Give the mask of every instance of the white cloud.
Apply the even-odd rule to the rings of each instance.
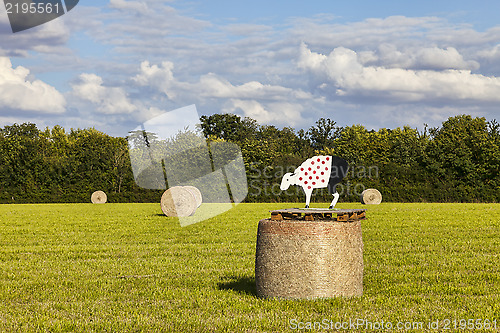
[[[136,110],[137,108],[129,99],[125,90],[120,87],[109,87],[103,86],[103,81],[101,77],[94,74],[84,73],[79,76],[79,81],[72,85],[73,90],[73,94],[82,100],[91,102],[97,106],[97,110],[105,114],[127,114]]]
[[[307,18],[301,18],[295,21],[290,32],[294,39],[306,42],[316,48],[325,49],[341,46],[348,48],[358,49],[375,49],[377,45],[396,42],[400,45],[413,45],[425,38],[428,31],[433,31],[433,29],[439,29],[446,24],[445,20],[434,17],[418,17],[412,18],[401,16],[393,16],[385,18],[369,18],[362,21],[343,24],[338,23]]]
[[[136,84],[153,88],[158,91],[165,94],[170,99],[174,99],[179,95],[192,95],[198,98],[216,99],[250,99],[273,100],[277,101],[282,100],[312,98],[311,94],[304,91],[276,85],[263,84],[256,81],[251,81],[243,83],[239,85],[234,85],[226,79],[213,73],[203,74],[198,81],[193,83],[181,81],[173,76],[174,63],[167,61],[162,62],[161,65],[152,65],[147,61],[141,62],[140,71],[133,79]]]
[[[479,64],[475,61],[465,61],[462,55],[453,47],[448,47],[444,49],[436,47],[426,48],[417,50],[412,58],[411,68],[422,69],[432,69],[436,70],[445,69],[479,69]]]
[[[174,65],[171,61],[164,61],[159,65],[151,64],[147,61],[142,61],[138,74],[131,80],[139,86],[148,87],[164,94],[170,99],[174,100],[182,98],[200,102],[217,100],[223,106],[221,111],[227,113],[233,113],[252,118],[263,124],[281,124],[285,126],[298,125],[304,121],[301,114],[305,110],[299,101],[312,100],[316,99],[311,94],[300,89],[294,89],[282,86],[265,84],[255,81],[251,81],[236,85],[232,84],[229,80],[213,73],[204,74],[195,82],[186,82],[177,79],[173,73]]]
[[[478,51],[477,53],[481,58],[491,60],[496,60],[500,59],[500,44],[497,44],[492,47],[486,48]]]
[[[198,83],[199,89],[205,97],[248,99],[282,100],[294,92],[292,89],[280,86],[270,85],[259,83],[261,82],[253,81],[247,82],[236,86],[232,84],[227,80],[218,76],[213,73],[208,73],[210,74],[203,75]]]
[[[193,33],[197,33],[210,26],[209,22],[184,15],[174,8],[166,4],[169,1],[138,1],[110,0],[111,13],[103,13],[99,15],[103,25],[89,31],[98,40],[104,44],[116,46],[116,51],[121,53],[125,52],[138,54],[146,51],[150,54],[159,53],[163,54],[178,50],[178,42],[174,43],[175,39],[180,39]],[[197,43],[191,40],[192,47],[196,49]],[[168,42],[165,37],[169,38]]]
[[[253,118],[263,124],[277,123],[285,126],[298,125],[304,121],[301,114],[304,110],[303,104],[318,100],[312,94],[300,89],[294,89],[277,85],[264,84],[257,81],[251,81],[236,85],[223,77],[212,73],[204,74],[196,82],[188,82],[177,79],[174,74],[174,63],[165,60],[158,65],[143,61],[138,74],[131,81],[142,87],[148,87],[167,96],[171,100],[190,100],[198,104],[223,105],[218,111],[235,113]]]
[[[135,1],[115,0],[110,0],[110,7],[118,9],[129,10],[145,14],[149,11],[148,7],[146,3],[142,1]]]
[[[265,105],[255,100],[249,100],[231,99],[223,110],[223,112],[239,114],[245,117],[249,117],[256,120],[261,124],[277,124],[287,126],[294,126],[302,124],[304,121],[301,114],[303,111],[303,107],[298,104],[283,102],[275,102]]]
[[[46,23],[27,30],[29,31],[13,34],[6,14],[2,14],[0,17],[0,56],[8,56],[12,57],[17,56],[25,57],[28,56],[28,51],[35,51],[43,54],[58,53],[66,53],[69,51],[64,47],[70,36],[69,30],[62,19],[58,18]]]
[[[143,61],[140,66],[140,73],[135,76],[132,80],[141,86],[149,86],[155,89],[160,92],[164,93],[169,99],[173,99],[176,95],[172,88],[175,83],[173,72],[174,65],[172,62],[166,61],[162,62],[160,66],[156,65],[152,65],[147,61]]]
[[[465,60],[462,54],[460,54],[456,48],[452,47],[441,48],[435,47],[408,47],[403,50],[399,50],[396,45],[385,43],[379,46],[375,51],[371,51],[359,52],[358,57],[359,61],[365,65],[377,65],[391,68],[422,69],[435,70],[458,69],[475,70],[479,69],[479,63],[474,60]]]
[[[452,102],[468,100],[469,101],[490,103],[500,101],[500,79],[496,77],[488,77],[477,74],[472,74],[470,70],[451,69],[435,71],[431,70],[414,70],[402,68],[388,68],[380,66],[366,66],[361,63],[355,51],[341,47],[336,48],[327,56],[310,51],[305,44],[301,44],[298,66],[310,73],[317,87],[337,96],[369,96],[387,102],[393,101],[430,103],[441,100]],[[454,52],[450,51],[453,57]]]
[[[29,80],[30,70],[24,67],[20,66],[13,68],[10,59],[5,57],[0,57],[0,107],[14,110],[31,111],[50,114],[60,114],[65,112],[66,101],[62,94],[53,87],[40,80]]]

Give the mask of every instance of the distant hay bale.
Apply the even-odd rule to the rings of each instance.
[[[195,195],[190,191],[184,187],[180,186],[175,186],[166,190],[163,194],[161,198],[161,208],[163,212],[166,216],[173,217],[185,217],[193,215],[196,210],[197,206],[197,201]]]
[[[107,202],[107,196],[105,192],[101,191],[95,191],[91,196],[91,202],[94,204],[103,204]]]
[[[382,201],[382,196],[380,192],[376,189],[366,189],[361,193],[360,198],[362,204],[371,204],[376,205],[381,203]]]
[[[195,197],[197,205],[197,208],[201,206],[202,202],[202,195],[199,189],[193,186],[182,186],[186,189],[192,193]]]
[[[267,218],[259,222],[257,239],[255,269],[257,296],[264,298],[291,299],[305,299],[361,296],[363,292],[363,245],[361,229],[361,221],[347,222],[290,220],[274,221]]]

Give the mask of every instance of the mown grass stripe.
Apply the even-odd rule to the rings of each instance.
[[[369,207],[350,203],[340,204],[339,208],[368,208],[367,219],[362,224],[364,246],[364,294],[362,298],[289,301],[262,300],[256,297],[254,267],[257,224],[260,219],[270,217],[269,210],[295,207],[297,205],[296,204],[241,204],[232,210],[207,221],[181,228],[176,219],[164,217],[158,204],[120,204],[0,205],[0,331],[15,332],[163,331],[182,332],[227,331],[272,332],[289,331],[292,318],[304,322],[320,322],[325,319],[333,322],[359,319],[390,322],[425,322],[449,319],[475,318],[496,320],[500,330],[500,204],[397,204],[387,203]]]

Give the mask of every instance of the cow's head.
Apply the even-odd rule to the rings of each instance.
[[[281,190],[284,191],[288,189],[290,185],[294,185],[296,176],[294,173],[287,173],[283,176],[282,181],[280,187]]]

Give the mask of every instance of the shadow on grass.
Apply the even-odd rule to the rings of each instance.
[[[226,276],[221,278],[224,282],[218,282],[218,290],[229,290],[234,291],[241,294],[251,295],[256,297],[257,295],[255,283],[255,277]]]

